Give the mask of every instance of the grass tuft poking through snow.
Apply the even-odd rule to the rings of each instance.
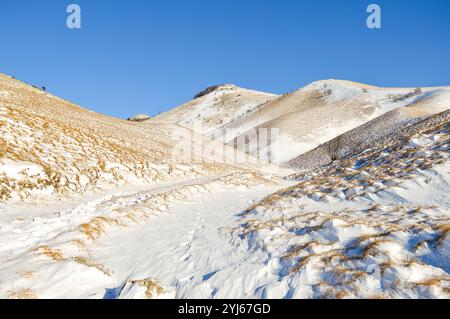
[[[324,298],[450,298],[450,235],[449,224],[450,164],[449,160],[450,124],[446,121],[430,124],[401,141],[390,142],[347,159],[342,160],[321,171],[294,175],[299,184],[278,192],[251,206],[242,215],[243,225],[235,231],[248,241],[250,246],[266,250],[280,261],[280,280],[286,284],[285,295],[278,297]]]

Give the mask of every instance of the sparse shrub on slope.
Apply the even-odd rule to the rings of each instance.
[[[340,158],[339,154],[344,145],[343,144],[343,140],[342,136],[338,136],[338,137],[327,143],[326,146],[328,154],[332,161],[338,160]]]

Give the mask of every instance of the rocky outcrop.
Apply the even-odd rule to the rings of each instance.
[[[148,115],[144,114],[138,114],[138,115],[131,117],[126,120],[136,122],[142,122],[150,119],[152,118]]]
[[[215,91],[219,90],[223,88],[232,88],[236,87],[232,84],[221,84],[219,85],[211,86],[198,93],[198,94],[194,96],[194,99],[196,99],[209,94]]]

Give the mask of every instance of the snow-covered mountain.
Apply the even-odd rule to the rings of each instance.
[[[207,88],[186,104],[153,118],[139,117],[137,121],[125,121],[98,114],[63,100],[5,75],[0,75],[0,265],[0,297],[9,298],[325,298],[435,298],[450,297],[450,244],[449,240],[450,176],[449,170],[450,88],[381,88],[340,80],[319,81],[283,96],[243,89],[229,84]],[[286,167],[277,168],[254,162],[186,161],[174,156],[174,132],[194,136],[192,148],[205,150],[205,143],[227,152],[233,151],[233,141],[259,128],[280,129],[278,158]],[[212,140],[227,129],[227,140]],[[255,158],[260,149],[251,147],[248,151]]]
[[[412,103],[417,99],[428,94],[432,89],[417,90],[413,89],[384,89],[346,81],[328,80],[313,83],[266,105],[242,120],[232,124],[233,128],[279,128],[279,142],[280,147],[279,162],[286,162],[304,153],[337,136],[361,125],[387,112]],[[245,135],[248,131],[241,132]],[[253,151],[258,152],[259,148]]]
[[[450,88],[381,88],[348,81],[336,80],[325,80],[313,83],[291,93],[280,96],[240,89],[232,85],[218,86],[201,97],[173,110],[156,117],[155,123],[162,121],[184,125],[193,126],[200,124],[205,128],[205,132],[212,136],[217,135],[226,137],[225,142],[232,146],[236,138],[250,136],[260,128],[275,128],[279,130],[278,139],[271,142],[278,143],[280,151],[277,160],[282,163],[287,162],[304,153],[344,133],[397,108],[432,100],[437,103],[435,107],[443,107],[447,105]],[[254,156],[261,152],[260,148],[250,148],[249,153]]]

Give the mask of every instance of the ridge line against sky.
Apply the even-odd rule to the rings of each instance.
[[[45,86],[53,94],[98,112],[122,118],[141,113],[154,115],[189,101],[198,92],[208,86],[221,83],[231,83],[245,88],[279,94],[294,90],[317,80],[333,78],[355,81],[378,86],[397,87],[450,86],[450,40],[450,0],[398,0],[394,1],[334,0],[313,1],[287,0],[276,1],[236,0],[221,2],[201,0],[169,1],[73,0],[82,8],[82,27],[79,31],[66,28],[66,8],[69,2],[58,0],[39,1],[21,0],[4,0],[0,5],[0,33],[3,48],[0,52],[0,71],[36,86]],[[382,29],[368,30],[366,8],[371,3],[380,4],[382,11]]]

